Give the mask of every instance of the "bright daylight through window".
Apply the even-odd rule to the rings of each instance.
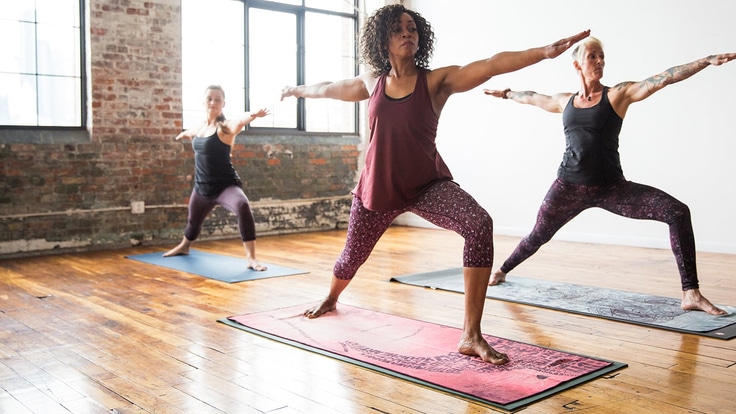
[[[267,107],[273,115],[258,119],[249,126],[256,128],[274,128],[323,133],[357,133],[357,104],[332,100],[279,100],[283,86],[339,80],[356,76],[358,68],[356,47],[359,18],[356,0],[290,0],[276,1],[254,0],[182,0],[182,64],[184,127],[189,128],[201,122],[202,94],[209,84],[220,84],[226,93],[225,115]],[[204,55],[218,58],[203,60]]]
[[[2,12],[0,16],[0,97],[0,126],[51,127],[82,127],[82,105],[83,107],[80,8],[80,0],[2,0]]]

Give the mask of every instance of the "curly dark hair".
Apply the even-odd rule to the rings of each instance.
[[[417,12],[410,10],[398,3],[380,8],[365,21],[361,37],[360,46],[361,56],[364,63],[368,65],[376,76],[388,73],[391,67],[388,57],[388,44],[392,26],[399,21],[403,13],[409,14],[416,24],[419,37],[419,43],[417,52],[415,56],[415,64],[421,68],[428,69],[433,52],[435,36],[430,24]]]

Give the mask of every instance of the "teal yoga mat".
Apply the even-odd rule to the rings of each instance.
[[[680,307],[681,299],[649,295],[639,293],[574,284],[562,283],[509,275],[506,282],[495,286],[489,286],[487,290],[488,298],[524,304],[657,328],[723,339],[731,339],[736,337],[736,307],[717,305],[730,313],[723,316],[715,316],[699,311],[683,311]],[[445,270],[394,277],[391,281],[417,286],[462,293],[464,292],[462,268],[453,268]]]
[[[189,254],[169,257],[163,257],[161,252],[127,256],[127,258],[145,263],[190,273],[224,282],[231,283],[284,276],[310,273],[307,271],[280,266],[270,263],[260,263],[268,267],[266,271],[256,271],[248,268],[248,262],[244,258],[215,254],[191,249]]]
[[[606,378],[607,374],[626,366],[622,363],[575,354],[497,337],[485,335],[486,340],[497,350],[508,354],[511,362],[498,366],[484,362],[478,358],[459,354],[456,349],[461,333],[461,329],[340,304],[336,310],[314,319],[305,318],[302,313],[314,303],[224,318],[218,321],[233,327],[286,344],[333,358],[459,397],[509,411],[517,410],[556,393],[595,379]]]

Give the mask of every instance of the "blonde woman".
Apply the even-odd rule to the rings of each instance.
[[[624,217],[661,221],[669,225],[671,247],[676,259],[682,286],[682,309],[703,311],[713,315],[724,315],[725,311],[715,306],[700,293],[696,265],[696,251],[689,207],[660,189],[626,180],[622,170],[618,151],[620,130],[625,116],[631,104],[641,101],[667,86],[687,79],[707,67],[720,65],[736,59],[736,53],[713,55],[688,63],[673,67],[640,82],[621,82],[612,87],[605,86],[601,81],[604,72],[605,58],[602,43],[594,37],[588,37],[573,50],[573,64],[581,83],[577,93],[540,94],[532,91],[484,90],[487,95],[536,106],[549,112],[561,113],[566,141],[566,149],[555,180],[544,199],[532,232],[522,240],[513,253],[493,275],[489,285],[495,285],[505,281],[507,273],[531,256],[565,224],[588,208],[598,207]]]

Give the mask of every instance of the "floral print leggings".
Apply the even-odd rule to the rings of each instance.
[[[390,211],[372,211],[365,208],[358,197],[353,197],[345,247],[334,267],[334,277],[344,280],[352,279],[359,268],[367,259],[380,238],[399,215],[406,212],[411,212],[442,228],[455,231],[465,239],[463,258],[463,267],[493,267],[493,223],[489,213],[478,204],[476,200],[452,181],[442,181],[433,185],[413,204],[403,209]]]
[[[536,252],[543,244],[547,243],[560,228],[587,208],[598,207],[624,217],[639,219],[654,220],[668,224],[671,247],[675,257],[683,290],[695,289],[699,288],[696,265],[696,253],[694,236],[689,207],[663,191],[653,187],[623,180],[613,184],[597,186],[572,184],[557,178],[549,190],[538,212],[536,223],[531,233],[523,239],[501,268],[504,273],[508,273]]]

